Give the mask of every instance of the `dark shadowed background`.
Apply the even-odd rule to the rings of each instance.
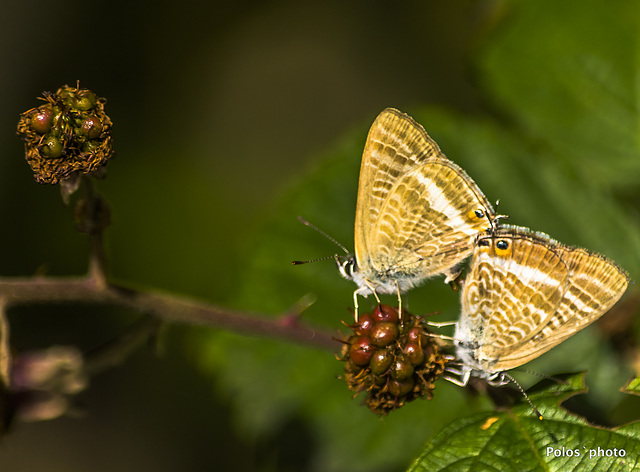
[[[639,23],[635,9],[617,0],[605,8],[595,1],[562,3],[487,0],[371,2],[310,1],[186,2],[25,2],[3,5],[0,21],[0,216],[0,275],[77,274],[86,270],[86,238],[76,233],[56,187],[35,184],[14,131],[19,113],[37,105],[37,95],[77,81],[108,100],[106,111],[113,121],[117,157],[108,164],[108,178],[98,184],[113,208],[113,224],[107,234],[113,277],[234,307],[277,314],[311,291],[319,300],[309,311],[310,321],[337,330],[348,314],[353,288],[326,263],[292,268],[289,261],[333,254],[333,245],[295,221],[301,213],[351,248],[358,166],[367,128],[380,110],[391,105],[413,115],[440,144],[446,154],[465,168],[511,222],[548,232],[562,241],[605,253],[635,275],[640,268],[638,122],[637,47],[632,39]],[[433,402],[417,402],[383,420],[372,417],[335,377],[341,371],[331,354],[198,328],[172,327],[164,334],[162,355],[143,349],[122,365],[94,378],[80,400],[78,416],[18,426],[0,443],[0,471],[98,471],[392,471],[406,468],[422,444],[457,415],[490,405],[444,383]],[[15,351],[74,343],[86,351],[116,336],[138,316],[102,307],[26,307],[9,313]],[[596,413],[604,423],[630,419],[618,412],[634,411],[616,391],[634,370],[634,364],[594,329],[560,354],[551,354],[535,368],[548,374],[590,368],[594,403],[606,405]],[[416,312],[441,311],[443,320],[457,316],[457,298],[438,280],[411,298]]]

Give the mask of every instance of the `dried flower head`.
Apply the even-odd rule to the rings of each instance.
[[[25,141],[25,156],[38,182],[55,184],[74,175],[92,173],[104,167],[113,154],[111,128],[113,124],[104,111],[105,99],[99,97],[89,89],[80,89],[79,84],[75,87],[65,86],[58,89],[56,93],[43,92],[45,104],[22,113],[17,126],[18,135]]]

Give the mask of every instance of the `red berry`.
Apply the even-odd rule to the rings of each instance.
[[[421,345],[426,345],[426,337],[424,334],[424,330],[420,327],[413,327],[408,331],[407,335],[407,339],[408,343],[411,343]]]
[[[359,335],[369,335],[374,325],[374,320],[371,314],[367,313],[359,315],[358,321],[355,327],[354,326],[354,331]]]
[[[349,357],[356,365],[363,366],[369,364],[370,361],[375,349],[374,345],[372,343],[370,338],[365,336],[359,336],[352,340],[349,352]]]
[[[53,122],[53,112],[50,106],[45,105],[32,112],[31,117],[30,125],[33,130],[40,134],[45,134],[51,129]]]
[[[405,346],[404,351],[407,358],[412,365],[417,366],[423,362],[425,358],[425,354],[422,348],[418,344],[410,343]]]
[[[373,313],[373,317],[375,321],[380,322],[386,322],[397,323],[399,319],[397,310],[387,305],[379,305],[374,309]]]
[[[94,115],[88,115],[82,123],[80,130],[81,134],[85,135],[88,139],[95,139],[99,137],[102,132],[103,128],[102,124],[98,117]]]

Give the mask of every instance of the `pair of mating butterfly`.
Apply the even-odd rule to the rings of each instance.
[[[375,120],[368,135],[361,165],[355,224],[355,255],[337,259],[341,274],[359,285],[354,294],[357,318],[357,295],[404,293],[432,276],[445,274],[447,283],[455,280],[461,272],[461,264],[472,254],[472,260],[461,290],[461,313],[454,336],[458,361],[446,369],[455,376],[447,379],[465,386],[471,376],[483,378],[494,384],[505,384],[509,378],[504,372],[536,358],[599,318],[622,296],[628,284],[628,275],[604,256],[564,245],[544,234],[520,227],[497,224],[498,215],[474,181],[458,166],[447,158],[422,127],[408,116],[394,109],[386,109]]]

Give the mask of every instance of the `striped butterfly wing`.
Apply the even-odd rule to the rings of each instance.
[[[494,212],[481,191],[462,169],[446,158],[437,145],[419,124],[405,114],[393,109],[386,109],[376,119],[369,133],[362,160],[355,225],[355,247],[358,266],[366,273],[377,274],[411,273],[421,278],[442,273],[468,256],[472,249],[472,241],[479,232],[490,227]],[[476,210],[483,211],[483,218],[477,217]]]
[[[505,357],[505,362],[521,365],[541,355],[595,321],[603,315],[619,300],[626,290],[629,280],[628,275],[614,263],[602,255],[579,248],[570,247],[558,244],[554,248],[568,268],[568,287],[555,313],[548,324],[533,338],[521,346],[510,356]]]
[[[369,245],[380,258],[374,262],[375,269],[382,272],[396,269],[399,273],[408,272],[417,273],[423,278],[448,272],[472,253],[475,239],[479,233],[489,228],[495,215],[489,203],[476,185],[461,168],[447,159],[437,158],[429,161],[398,179],[383,205]],[[391,255],[384,251],[393,248]]]
[[[463,286],[461,326],[470,337],[469,341],[477,346],[476,359],[483,368],[491,373],[517,367],[510,359],[511,354],[519,350],[519,346],[535,337],[550,321],[560,305],[567,287],[569,274],[566,266],[559,255],[549,247],[549,239],[539,233],[534,233],[524,228],[504,226],[494,233],[478,238],[470,271]]]

